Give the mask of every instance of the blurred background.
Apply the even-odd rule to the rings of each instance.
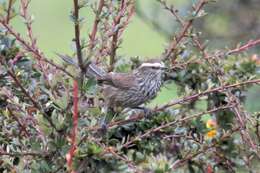
[[[226,47],[235,48],[240,43],[245,43],[252,39],[256,39],[260,37],[260,0],[219,0],[215,3],[212,3],[204,10],[210,14],[196,21],[194,25],[196,30],[203,32],[202,37],[208,41],[208,48],[214,48],[225,49]],[[118,51],[118,55],[132,57],[130,56],[152,57],[159,56],[163,51],[173,33],[178,32],[178,25],[170,13],[164,10],[156,0],[136,0],[136,13],[123,36],[123,43]],[[33,24],[34,35],[38,38],[38,45],[48,57],[55,58],[55,52],[66,54],[73,54],[71,42],[74,35],[73,24],[69,18],[71,11],[72,1],[56,0],[32,0],[30,10],[36,20]],[[260,86],[250,87],[247,93],[246,108],[250,111],[260,111]],[[82,9],[81,14],[85,21],[82,27],[82,37],[87,38],[93,23],[94,17],[91,7]],[[159,103],[164,103],[173,98],[177,98],[174,83],[161,90],[162,92],[152,105]],[[167,2],[171,3],[179,10],[179,14],[184,17],[190,15],[187,11],[196,0],[168,0]],[[15,29],[19,31],[24,35],[26,34],[24,25],[18,16],[12,23]],[[259,58],[260,49],[259,47],[249,51],[243,58],[251,58],[253,55]],[[97,0],[92,1],[97,3]]]

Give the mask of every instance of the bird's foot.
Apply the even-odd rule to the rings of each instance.
[[[107,132],[108,128],[108,124],[106,123],[102,123],[101,126],[101,130]]]
[[[146,119],[150,119],[154,114],[154,113],[151,109],[147,108],[144,108],[143,112],[144,110],[144,116]]]
[[[100,127],[98,131],[99,131],[100,135],[102,135],[102,136],[106,134],[108,130],[108,126],[107,122],[103,119],[100,124]]]

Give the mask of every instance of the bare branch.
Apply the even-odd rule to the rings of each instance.
[[[118,11],[118,15],[114,18],[113,29],[117,29],[114,31],[113,30],[112,40],[110,50],[110,60],[109,65],[110,63],[109,71],[112,71],[114,69],[114,65],[116,61],[115,57],[116,55],[116,51],[118,47],[117,45],[118,43],[118,39],[119,29],[118,25],[120,24],[121,19],[123,16],[125,12],[124,12],[126,9],[126,5],[125,0],[121,0],[121,4],[119,9]]]
[[[74,4],[74,14],[73,12],[74,18],[74,29],[75,39],[77,55],[79,66],[81,68],[81,72],[83,73],[85,72],[85,68],[83,63],[81,42],[80,39],[80,29],[79,12],[79,4],[78,0],[73,0]],[[83,80],[82,78],[81,80]]]
[[[0,150],[0,155],[3,156],[5,155],[13,157],[22,157],[29,156],[40,157],[44,157],[49,154],[45,152],[13,152],[15,153],[5,152]]]
[[[190,18],[187,22],[186,21],[180,32],[171,42],[165,52],[162,56],[164,59],[168,59],[172,54],[171,62],[172,60],[172,65],[176,58],[176,57],[174,52],[178,45],[183,39],[192,25],[194,18]],[[194,8],[194,17],[197,16],[202,9],[205,4],[207,4],[208,1],[206,0],[200,0],[196,6]]]
[[[89,45],[89,49],[92,50],[94,48],[95,44],[96,35],[98,27],[98,25],[100,21],[100,15],[104,6],[104,0],[100,0],[99,3],[95,18],[94,24],[92,30],[91,34],[89,36],[90,40]]]
[[[9,0],[8,6],[6,19],[5,20],[8,25],[9,23],[11,16],[11,11],[12,13],[11,9],[12,11],[13,0]]]
[[[251,48],[260,44],[260,39],[256,39],[258,40],[253,40],[255,41],[252,40],[247,43],[246,44],[236,48],[227,52],[227,55],[229,55],[241,52]]]

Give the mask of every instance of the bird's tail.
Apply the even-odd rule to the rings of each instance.
[[[94,63],[90,63],[87,67],[86,69],[86,73],[85,73],[88,78],[94,78],[98,80],[104,80],[107,75],[107,72],[100,68],[96,65]],[[70,65],[72,65],[76,67],[79,67],[77,61],[76,63],[75,58],[68,56],[70,55],[65,55],[57,53],[55,54],[65,62]]]
[[[106,72],[102,69],[97,66],[93,63],[92,63],[90,64],[89,64],[86,70],[86,76],[92,78],[96,78],[97,80],[101,80],[105,78],[107,76],[107,72]]]

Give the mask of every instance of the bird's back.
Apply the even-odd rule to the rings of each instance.
[[[117,107],[119,106],[124,108],[127,107],[133,108],[138,106],[154,98],[159,90],[162,84],[162,82],[160,74],[151,76],[145,76],[137,75],[134,73],[130,74],[119,73],[114,79],[114,85],[105,85],[103,90],[104,96],[107,102],[109,107]],[[115,76],[117,75],[112,75]]]

